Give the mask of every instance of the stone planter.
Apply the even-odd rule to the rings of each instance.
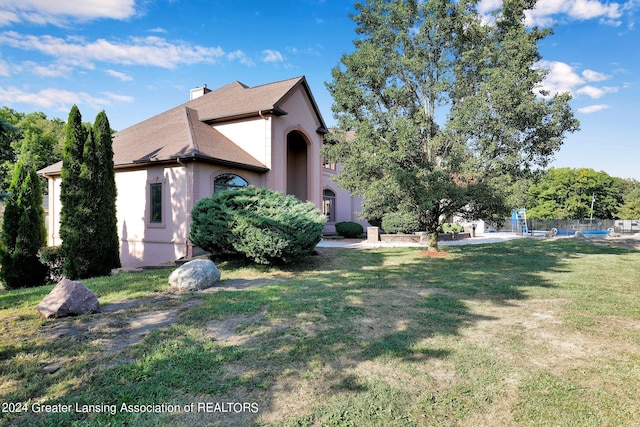
[[[421,241],[421,237],[417,234],[381,234],[379,239],[383,242],[392,243],[392,242],[413,243],[418,243]]]
[[[451,233],[440,233],[438,236],[438,240],[441,241],[446,241],[459,240],[466,239],[471,237],[471,233],[457,233],[455,236]]]

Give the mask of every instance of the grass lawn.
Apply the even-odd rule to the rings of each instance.
[[[84,281],[100,299],[101,313],[68,319],[41,320],[34,309],[52,287],[0,292],[0,425],[154,426],[181,425],[368,426],[478,426],[485,425],[624,426],[640,425],[640,251],[592,245],[571,239],[545,241],[522,239],[498,244],[449,247],[447,257],[429,257],[416,248],[362,250],[326,249],[298,265],[281,269],[249,266],[238,262],[220,262],[224,282],[217,288],[197,293],[172,294],[167,291],[168,270],[127,274]]]

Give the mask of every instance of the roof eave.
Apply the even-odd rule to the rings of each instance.
[[[200,119],[200,121],[209,124],[225,122],[245,119],[250,118],[269,116],[271,115],[276,116],[283,116],[289,114],[279,107],[275,106],[264,110],[253,111],[236,114],[228,116],[223,116],[206,118]]]
[[[137,167],[145,165],[154,165],[176,163],[183,163],[197,161],[225,166],[232,167],[259,172],[266,172],[270,169],[265,166],[253,165],[207,156],[200,154],[189,154],[191,155],[179,156],[174,156],[163,158],[155,158],[152,160],[147,159],[135,161],[128,166],[133,167]],[[121,165],[122,170],[128,165]]]

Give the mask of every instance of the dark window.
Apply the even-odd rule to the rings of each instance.
[[[245,187],[248,185],[248,182],[240,176],[233,174],[222,174],[215,177],[214,182],[214,193],[226,190]]]
[[[163,183],[151,183],[150,186],[150,198],[151,202],[150,207],[150,223],[157,224],[163,222],[163,211],[162,207],[163,203],[162,197],[163,187]]]
[[[332,190],[326,189],[323,192],[323,212],[326,216],[328,222],[335,222],[335,202],[336,198],[335,194]]]

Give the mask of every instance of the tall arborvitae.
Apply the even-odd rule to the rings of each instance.
[[[34,168],[27,168],[19,161],[15,166],[13,178],[9,190],[11,196],[7,202],[2,230],[2,244],[0,248],[0,262],[2,266],[0,270],[0,279],[7,288],[16,288],[38,286],[44,284],[47,276],[47,267],[43,265],[38,257],[38,251],[46,244],[46,231],[44,221],[44,211],[42,205],[42,192],[38,176]]]
[[[119,248],[116,219],[116,193],[111,132],[107,116],[104,112],[98,114],[93,129],[86,130],[82,125],[79,111],[75,105],[70,113],[65,144],[63,152],[63,164],[61,198],[63,212],[61,218],[61,235],[65,260],[64,274],[71,279],[77,279],[104,275],[108,275],[113,268],[120,267]]]
[[[60,236],[62,240],[62,251],[65,258],[64,271],[65,276],[71,279],[76,279],[82,277],[82,273],[87,269],[87,261],[83,243],[87,236],[86,230],[87,226],[84,222],[86,218],[86,210],[81,204],[92,195],[85,193],[85,188],[81,179],[81,173],[84,154],[84,147],[87,136],[87,132],[82,123],[82,118],[78,107],[74,105],[70,112],[66,129],[66,135],[62,153],[63,163],[61,174],[62,179],[60,196],[61,204]]]
[[[117,227],[116,206],[117,189],[116,188],[113,155],[111,128],[106,114],[103,110],[96,117],[93,128],[97,161],[96,166],[97,170],[95,175],[98,187],[95,195],[98,200],[96,210],[100,214],[95,218],[98,225],[96,239],[100,246],[100,257],[104,274],[108,274],[110,270],[121,266],[119,254],[119,240]]]

